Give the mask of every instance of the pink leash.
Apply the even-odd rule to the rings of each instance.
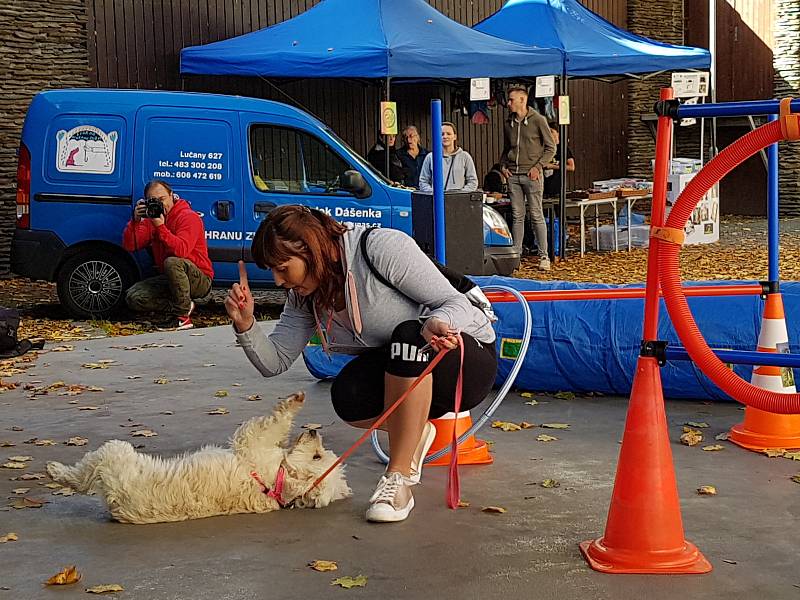
[[[373,425],[360,436],[358,440],[339,457],[323,474],[318,477],[302,496],[318,485],[338,466],[347,458],[370,436],[372,432],[379,428],[420,383],[432,372],[435,367],[451,349],[445,349],[438,352],[430,363],[411,385],[407,391],[403,394],[377,419]],[[458,471],[457,441],[456,430],[454,426],[451,453],[451,457],[447,488],[447,503],[449,508],[457,508],[460,498],[460,489]],[[454,401],[455,412],[458,413],[461,403],[463,384],[463,367],[464,355],[463,340],[459,334],[460,363]]]

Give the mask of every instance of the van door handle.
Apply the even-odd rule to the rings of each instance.
[[[227,221],[231,220],[231,201],[216,201],[216,215],[219,221]]]
[[[272,202],[256,202],[254,205],[254,211],[257,213],[270,213],[273,209],[277,208],[277,204]]]

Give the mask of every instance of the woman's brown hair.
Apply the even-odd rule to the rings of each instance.
[[[333,308],[337,292],[343,289],[344,277],[339,257],[339,242],[347,227],[338,222],[323,212],[300,205],[285,205],[272,210],[260,225],[253,239],[251,250],[255,263],[261,268],[270,268],[283,263],[293,257],[299,257],[305,264],[308,272],[319,283],[313,298],[321,308],[329,309]]]

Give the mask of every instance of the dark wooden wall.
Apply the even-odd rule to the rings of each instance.
[[[235,94],[296,102],[324,120],[360,153],[365,154],[376,138],[377,108],[381,93],[379,85],[337,80],[309,80],[290,82],[268,82],[254,78],[206,77],[180,77],[178,68],[180,48],[225,39],[265,27],[295,16],[316,4],[315,0],[110,0],[87,0],[90,68],[94,84],[101,87],[183,90]],[[627,164],[625,130],[627,107],[625,96],[626,84],[609,84],[576,80],[570,86],[573,125],[570,130],[569,144],[575,155],[578,168],[572,187],[585,187],[594,179],[625,175]],[[396,85],[391,96],[398,104],[401,125],[417,124],[425,145],[430,138],[429,115],[430,99],[440,97],[444,100],[445,119],[454,121],[459,126],[460,144],[474,156],[480,178],[498,158],[502,148],[502,120],[505,116],[505,109],[494,109],[489,125],[476,126],[451,111],[452,89],[435,86]],[[429,0],[432,6],[459,22],[471,26],[492,14],[502,6],[502,0]],[[626,26],[627,0],[584,0],[587,6],[618,25]]]

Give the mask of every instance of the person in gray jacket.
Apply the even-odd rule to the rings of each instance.
[[[528,215],[535,232],[535,238],[540,260],[538,266],[540,270],[549,271],[551,267],[548,255],[547,238],[547,230],[542,207],[543,196],[544,166],[552,161],[556,150],[556,145],[551,135],[547,121],[544,117],[528,106],[528,94],[524,88],[512,88],[508,93],[508,107],[511,112],[504,126],[504,148],[500,163],[507,180],[508,193],[511,201],[512,235],[516,250],[522,251],[526,201]]]
[[[450,122],[443,122],[442,127],[443,167],[445,186],[445,191],[462,192],[470,192],[478,189],[478,179],[473,159],[470,154],[456,145],[457,139],[457,131],[454,124]],[[433,193],[433,152],[426,156],[421,169],[419,180],[419,190],[422,192]]]
[[[358,428],[369,428],[387,407],[391,406],[423,371],[434,353],[459,346],[458,331],[464,352],[462,410],[469,410],[481,402],[491,390],[496,374],[495,333],[486,314],[455,289],[406,233],[389,229],[376,229],[366,240],[365,252],[374,267],[393,287],[381,282],[370,269],[358,242],[367,227],[342,225],[321,211],[303,206],[287,205],[274,209],[258,228],[252,243],[252,256],[259,267],[272,269],[276,284],[289,291],[279,322],[267,337],[255,323],[253,298],[248,286],[244,263],[240,263],[240,282],[233,285],[224,303],[238,340],[250,362],[266,377],[276,376],[289,368],[315,333],[319,335],[325,351],[357,355],[341,371],[330,388],[334,411],[345,421]],[[454,410],[454,395],[460,367],[460,352],[449,352],[422,383],[407,398],[382,426],[388,431],[392,457],[371,498],[366,516],[369,521],[388,522],[405,520],[415,504],[410,488],[419,481],[424,458],[435,437],[435,427],[428,420]],[[423,351],[428,343],[432,351]]]

